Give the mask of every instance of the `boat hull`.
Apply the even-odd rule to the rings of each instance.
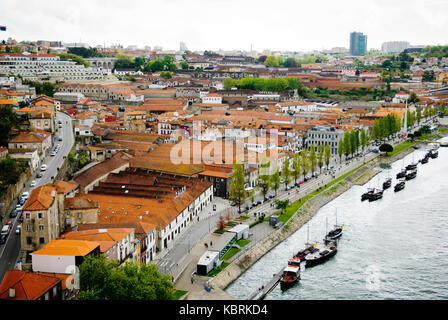
[[[312,267],[322,263],[328,260],[336,254],[337,250],[337,249],[330,251],[327,255],[323,256],[318,257],[320,258],[312,259],[306,259],[306,267]]]

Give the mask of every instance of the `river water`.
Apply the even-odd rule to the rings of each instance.
[[[439,157],[435,159],[430,158],[428,164],[419,164],[417,178],[407,181],[404,189],[395,193],[393,187],[397,182],[396,175],[404,166],[423,157],[427,150],[423,148],[415,151],[392,164],[390,169],[384,169],[364,186],[354,186],[320,209],[311,220],[287,239],[265,255],[225,290],[237,299],[245,299],[258,288],[270,281],[273,274],[286,267],[287,261],[294,253],[302,248],[307,240],[309,223],[309,242],[321,241],[325,233],[337,222],[344,225],[343,235],[338,241],[338,252],[327,262],[307,269],[302,263],[301,279],[295,286],[285,291],[281,290],[279,285],[266,296],[265,300],[338,299],[448,299],[448,148],[439,148]],[[380,188],[387,177],[393,178],[392,187],[385,191],[382,199],[374,202],[360,201],[361,195],[369,187]]]

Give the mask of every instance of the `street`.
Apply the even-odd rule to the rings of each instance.
[[[74,141],[71,118],[67,115],[57,111],[56,119],[56,127],[58,126],[57,121],[61,120],[62,124],[62,128],[58,130],[55,135],[52,150],[58,142],[61,146],[59,151],[54,157],[50,157],[50,155],[43,159],[42,164],[47,164],[47,170],[41,173],[44,175],[39,179],[36,178],[36,172],[33,173],[22,192],[27,191],[31,193],[32,189],[29,185],[32,180],[36,180],[36,187],[53,182],[51,178],[56,176],[57,168],[60,167],[64,160],[67,156],[73,145]],[[6,216],[2,222],[3,226],[9,219],[12,223],[12,227],[10,231],[5,244],[0,245],[0,281],[2,281],[5,274],[8,269],[13,269],[17,261],[20,251],[21,244],[20,241],[20,233],[18,236],[15,232],[17,225],[20,225],[19,220],[21,216],[21,212],[14,218],[9,218],[9,213],[16,207],[17,201],[14,201],[8,210]],[[58,137],[62,137],[64,141],[58,141]]]

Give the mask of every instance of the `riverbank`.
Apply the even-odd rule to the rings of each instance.
[[[357,170],[334,185],[319,193],[308,200],[304,203],[284,226],[261,241],[229,265],[209,282],[212,288],[216,288],[221,290],[225,289],[242,274],[263,256],[299,229],[314,216],[321,207],[333,200],[349,189],[354,185],[363,185],[373,178],[380,171],[375,168],[381,164],[389,164],[403,158],[415,150],[410,145],[409,147],[390,157],[380,156],[361,166]]]

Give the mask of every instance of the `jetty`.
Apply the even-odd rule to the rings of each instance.
[[[274,275],[272,279],[266,285],[259,288],[249,296],[246,300],[263,300],[265,296],[271,292],[277,285],[280,281],[283,273],[283,267],[282,269],[279,273],[275,274]]]

